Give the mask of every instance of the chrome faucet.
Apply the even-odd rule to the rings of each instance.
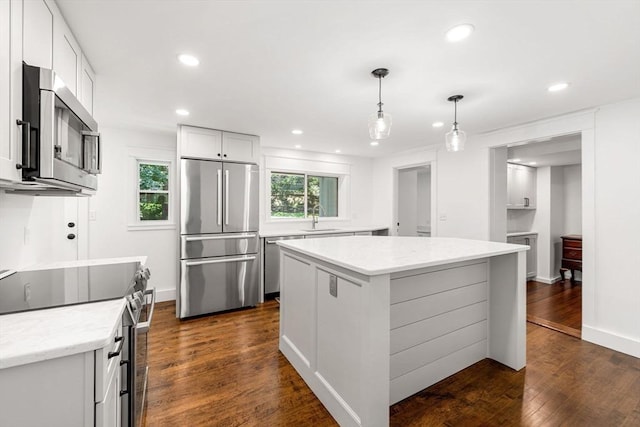
[[[319,221],[319,213],[324,211],[326,216],[326,212],[319,202],[312,210],[312,229],[315,230],[317,225]]]

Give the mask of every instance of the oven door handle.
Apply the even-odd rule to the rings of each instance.
[[[151,307],[147,321],[143,322],[137,324],[136,328],[138,332],[144,333],[148,332],[151,324],[154,311],[156,299],[156,291],[155,287],[150,289],[145,290],[144,294],[145,298],[147,294],[152,296],[151,301]]]

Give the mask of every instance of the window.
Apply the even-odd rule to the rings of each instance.
[[[315,215],[322,217],[338,217],[338,196],[339,178],[328,176],[316,176],[298,173],[271,172],[271,198],[270,202],[272,218],[303,218]]]
[[[170,186],[170,164],[162,162],[148,162],[138,161],[138,195],[137,199],[138,211],[138,218],[140,222],[153,221],[169,221],[170,194],[169,190]]]

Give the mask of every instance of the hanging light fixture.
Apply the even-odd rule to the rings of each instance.
[[[457,114],[457,102],[463,99],[463,95],[453,95],[448,98],[448,101],[454,102],[454,122],[451,131],[446,134],[446,147],[447,151],[463,151],[466,139],[466,133],[463,131],[458,129]]]
[[[379,96],[378,111],[370,115],[368,123],[369,128],[370,138],[376,140],[387,138],[390,134],[391,124],[392,122],[391,115],[382,111],[381,90],[381,79],[388,75],[389,70],[385,68],[379,68],[372,71],[371,74],[375,77],[379,79]]]

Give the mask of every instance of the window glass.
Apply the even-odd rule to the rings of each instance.
[[[305,216],[305,175],[301,174],[275,173],[271,173],[271,217],[279,217],[302,218]]]
[[[271,172],[271,218],[303,218],[315,215],[323,217],[338,217],[338,177],[314,176],[302,174]]]
[[[165,221],[169,220],[169,164],[160,164],[142,163],[141,161],[138,165],[139,184],[138,189],[138,208],[140,221]]]
[[[308,176],[307,181],[308,205],[308,215],[317,215],[321,217],[338,217],[338,177]]]

